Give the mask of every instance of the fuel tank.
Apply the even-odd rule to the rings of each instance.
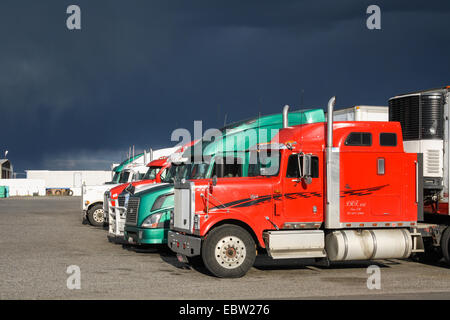
[[[373,229],[351,230],[338,230],[327,234],[325,241],[325,248],[330,261],[368,260],[396,258],[408,258],[412,251],[413,241],[409,229]]]

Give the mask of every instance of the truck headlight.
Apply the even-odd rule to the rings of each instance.
[[[163,214],[164,213],[155,213],[157,214],[153,214],[146,218],[141,225],[141,227],[146,228],[160,228],[164,227],[164,223],[160,224],[160,220]]]

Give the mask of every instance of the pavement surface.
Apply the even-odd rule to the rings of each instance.
[[[81,199],[77,197],[24,197],[0,199],[0,299],[238,299],[436,299],[450,299],[450,269],[442,262],[430,266],[408,260],[385,260],[369,262],[337,263],[325,268],[310,261],[286,260],[277,262],[266,256],[258,256],[255,265],[244,278],[236,279],[220,279],[210,276],[204,268],[192,269],[179,262],[172,252],[164,247],[139,249],[108,242],[105,230],[81,224]],[[80,267],[81,288],[70,290],[67,286],[68,277],[67,268],[72,265]],[[372,265],[379,266],[381,289],[368,289],[367,283],[370,275],[367,268]]]

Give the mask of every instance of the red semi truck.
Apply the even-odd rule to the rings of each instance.
[[[328,123],[315,123],[289,127],[286,118],[284,127],[270,144],[256,146],[247,152],[250,160],[249,178],[218,178],[175,182],[175,207],[171,219],[171,229],[168,236],[168,246],[183,259],[200,256],[209,271],[219,277],[241,277],[253,266],[258,249],[265,249],[273,259],[298,258],[314,258],[335,261],[407,258],[414,253],[423,252],[423,243],[421,235],[417,230],[417,220],[422,211],[422,193],[420,189],[422,166],[422,157],[416,153],[404,153],[401,127],[398,122],[333,122],[334,97],[328,103]]]

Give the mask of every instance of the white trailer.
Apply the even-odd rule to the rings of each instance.
[[[56,171],[52,170],[26,170],[27,179],[37,179],[44,180],[45,187],[48,193],[52,189],[62,190],[65,189],[72,191],[69,193],[75,196],[81,196],[81,188],[83,184],[92,185],[104,184],[106,182],[111,181],[112,177],[111,171],[99,170],[60,170]]]
[[[333,121],[389,121],[389,114],[387,106],[377,106],[359,105],[337,110],[334,111],[333,116]]]

